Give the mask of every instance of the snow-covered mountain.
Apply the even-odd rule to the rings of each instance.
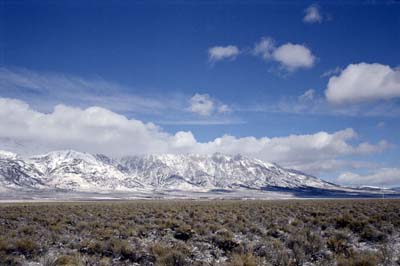
[[[118,160],[102,155],[95,155],[68,150],[64,151],[57,151],[42,155],[24,158],[16,154],[0,151],[0,186],[4,188],[23,189],[59,189],[77,191],[154,191],[178,190],[187,191],[208,191],[218,189],[262,189],[267,187],[300,188],[341,189],[340,187],[311,176],[292,170],[285,169],[275,164],[264,162],[257,159],[247,158],[240,155],[230,156],[216,153],[212,155],[177,155],[167,154],[124,157]]]
[[[240,155],[230,156],[217,153],[212,155],[171,155],[173,154],[125,157],[121,159],[121,164],[126,168],[129,175],[136,177],[144,184],[159,189],[196,189],[207,190],[223,188],[235,188],[242,187],[259,189],[268,186],[273,186],[290,188],[301,187],[332,188],[336,186],[311,176],[305,174],[284,169],[275,164],[264,162],[260,160],[247,158]]]

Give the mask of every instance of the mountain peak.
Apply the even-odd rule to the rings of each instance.
[[[95,156],[89,153],[76,151],[74,150],[59,150],[55,151],[49,152],[48,153],[40,155],[33,156],[29,157],[32,159],[41,160],[45,159],[59,161],[80,160],[91,162],[95,162],[96,160]]]
[[[9,169],[0,175],[0,184],[5,184],[11,180],[24,176],[24,180],[33,179],[29,182],[33,187],[36,182],[51,189],[65,189],[77,191],[111,191],[122,190],[127,191],[144,190],[177,190],[206,191],[218,189],[229,189],[248,188],[261,190],[266,187],[300,188],[307,187],[330,189],[335,189],[337,186],[308,175],[299,172],[287,170],[274,164],[251,158],[245,157],[239,154],[233,156],[220,153],[215,153],[210,155],[198,154],[156,154],[129,156],[117,160],[103,155],[97,155],[71,150],[52,151],[46,154],[23,159],[14,154],[5,152],[0,152],[7,160],[0,166]],[[12,177],[6,175],[10,172],[14,173]]]
[[[7,151],[1,150],[0,151],[0,159],[16,159],[20,157],[15,153]]]

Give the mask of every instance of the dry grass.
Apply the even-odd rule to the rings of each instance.
[[[393,265],[400,265],[398,250],[400,226],[400,200],[291,200],[289,201],[151,201],[64,203],[20,203],[0,205],[0,265],[23,265],[30,260],[45,265],[133,265],[216,265]]]

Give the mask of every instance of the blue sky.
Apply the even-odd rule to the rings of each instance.
[[[70,108],[66,112],[80,110],[75,116],[84,116],[86,109],[95,106],[133,121],[154,124],[166,148],[141,147],[144,152],[240,152],[295,168],[338,182],[351,184],[400,185],[399,151],[400,115],[400,31],[400,4],[395,1],[379,1],[375,3],[360,1],[321,1],[317,2],[301,1],[215,1],[201,2],[191,1],[132,3],[119,1],[101,2],[3,1],[0,10],[0,96],[3,100],[3,108],[25,108],[25,122],[14,130],[8,130],[19,117],[8,110],[2,114],[9,114],[1,129],[4,148],[10,148],[10,140],[20,143],[41,143],[49,148],[80,148],[90,152],[107,152],[108,146],[104,143],[104,150],[93,148],[100,143],[88,143],[57,136],[51,142],[39,138],[33,133],[21,133],[17,131],[34,132],[31,125],[32,117],[43,115],[55,115],[55,106],[60,105]],[[121,135],[111,118],[97,126],[108,135],[113,132],[109,145],[113,147]],[[177,138],[179,131],[190,134],[183,147],[176,148],[169,138]],[[87,125],[60,124],[59,127],[83,128],[78,139],[87,138]],[[36,126],[50,132],[55,131],[48,123],[40,120]],[[123,152],[141,153],[137,143],[132,142],[130,149]],[[215,141],[227,135],[235,138],[235,143]],[[152,132],[146,141],[158,143],[160,137],[154,137]],[[339,132],[352,129],[351,137],[343,137]],[[327,134],[322,144],[314,146],[321,138],[319,131]],[[241,143],[248,137],[254,137],[258,143]],[[306,160],[297,159],[305,153],[316,154]],[[263,138],[267,138],[269,144],[261,144]],[[260,151],[251,145],[262,147]]]

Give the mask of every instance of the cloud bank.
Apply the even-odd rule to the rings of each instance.
[[[278,163],[287,167],[293,167],[300,170],[308,170],[307,165],[313,162],[328,162],[332,160],[338,160],[346,156],[356,156],[379,152],[389,147],[385,141],[375,144],[365,142],[353,144],[357,137],[356,133],[352,128],[330,133],[323,131],[307,135],[293,135],[273,138],[265,137],[257,138],[252,136],[239,138],[229,135],[222,136],[208,142],[198,142],[191,131],[179,131],[174,134],[167,133],[157,125],[126,117],[101,107],[92,107],[84,109],[63,105],[57,105],[51,113],[43,113],[35,110],[23,101],[5,98],[0,98],[0,139],[9,139],[24,143],[34,143],[38,148],[35,152],[44,152],[59,149],[74,149],[94,153],[102,153],[113,156],[155,153],[188,153],[211,154],[217,152],[232,154],[242,154]],[[3,148],[1,141],[0,148]]]
[[[365,185],[369,185],[381,187],[387,187],[400,186],[400,168],[382,168],[374,171],[370,173],[364,175],[350,172],[346,172],[340,175],[336,180],[343,184],[360,186]]]

